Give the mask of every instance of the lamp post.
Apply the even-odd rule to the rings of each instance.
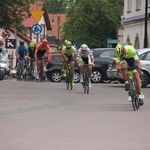
[[[145,0],[145,25],[144,38],[144,48],[147,48],[147,12],[148,4],[148,0]]]
[[[59,35],[60,31],[59,33],[60,29],[60,17],[61,16],[57,15],[57,26],[58,24],[57,28],[57,32],[58,30],[57,35],[58,38],[57,41],[58,39],[57,44],[57,50],[59,46]]]

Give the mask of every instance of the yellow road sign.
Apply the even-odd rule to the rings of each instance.
[[[37,10],[31,10],[31,12],[30,10],[31,14],[33,17],[36,23],[38,23],[43,15],[44,13],[44,11],[39,10],[35,11]]]

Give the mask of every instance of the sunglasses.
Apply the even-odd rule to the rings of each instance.
[[[67,49],[71,49],[71,47],[67,47]]]

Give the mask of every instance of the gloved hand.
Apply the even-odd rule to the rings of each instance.
[[[78,67],[82,66],[82,63],[77,64],[80,66]]]
[[[95,66],[95,64],[93,63],[90,64],[93,66]]]

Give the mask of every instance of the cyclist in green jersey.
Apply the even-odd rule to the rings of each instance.
[[[71,69],[72,77],[74,77],[74,66],[76,59],[77,53],[76,52],[76,48],[73,46],[72,45],[70,41],[65,41],[65,45],[62,50],[61,53],[61,59],[63,63],[64,71],[63,77],[64,76],[65,78],[66,74],[66,68],[68,63],[70,63]],[[72,84],[74,85],[74,81]]]
[[[143,105],[144,103],[143,101],[144,97],[142,93],[141,86],[141,80],[139,74],[141,74],[141,63],[136,51],[133,46],[129,45],[125,45],[119,44],[116,46],[116,69],[121,71],[118,72],[121,73],[123,77],[123,78],[125,81],[125,90],[128,91],[129,91],[128,75],[127,66],[136,68],[138,69],[138,73],[136,69],[134,69],[134,73],[133,74],[136,81],[136,85],[139,99],[140,103],[140,105]]]

